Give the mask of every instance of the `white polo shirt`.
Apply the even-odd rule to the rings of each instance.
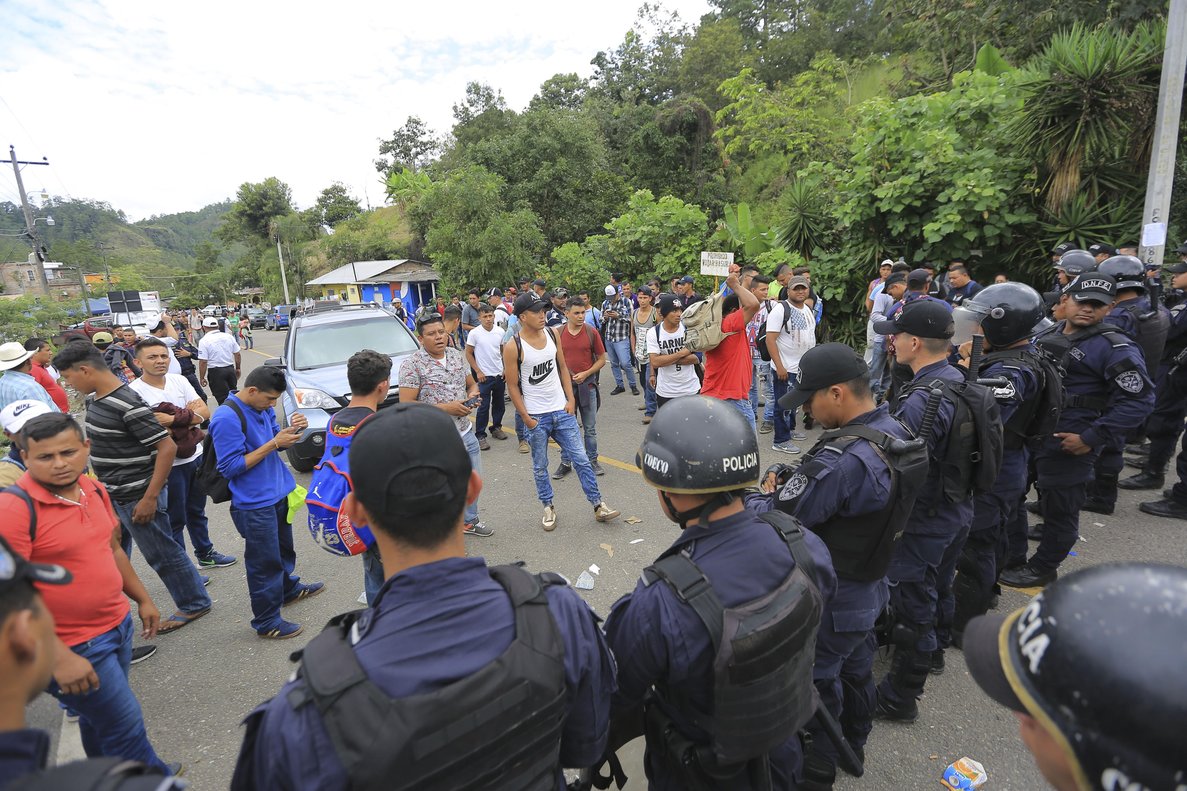
[[[235,363],[233,355],[241,350],[239,345],[235,338],[228,333],[216,330],[210,330],[200,339],[198,347],[198,360],[205,360],[210,368],[221,367],[233,367]]]

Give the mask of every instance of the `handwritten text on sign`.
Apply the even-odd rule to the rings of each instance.
[[[734,254],[730,252],[702,252],[701,257],[700,274],[712,276],[728,277],[729,273],[729,267],[734,261]]]

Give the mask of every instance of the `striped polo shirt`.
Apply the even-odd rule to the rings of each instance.
[[[155,446],[160,440],[168,436],[168,430],[159,423],[141,397],[127,385],[123,385],[104,397],[88,399],[86,413],[87,435],[91,442],[90,460],[97,476],[104,485],[112,499],[119,502],[129,502],[141,499],[146,492],[154,471],[156,451]]]

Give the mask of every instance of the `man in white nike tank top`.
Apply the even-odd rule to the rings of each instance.
[[[570,377],[561,348],[554,333],[545,327],[548,303],[530,291],[518,296],[514,304],[514,312],[520,322],[521,332],[503,346],[503,355],[507,387],[513,404],[527,429],[538,497],[544,506],[542,524],[545,531],[554,530],[557,521],[548,467],[548,438],[555,439],[576,471],[585,495],[594,508],[595,520],[606,523],[621,514],[603,502],[574,413],[575,404]]]

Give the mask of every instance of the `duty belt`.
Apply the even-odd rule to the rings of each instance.
[[[1064,407],[1085,408],[1097,411],[1102,411],[1108,406],[1108,399],[1103,397],[1069,393],[1065,394]]]

